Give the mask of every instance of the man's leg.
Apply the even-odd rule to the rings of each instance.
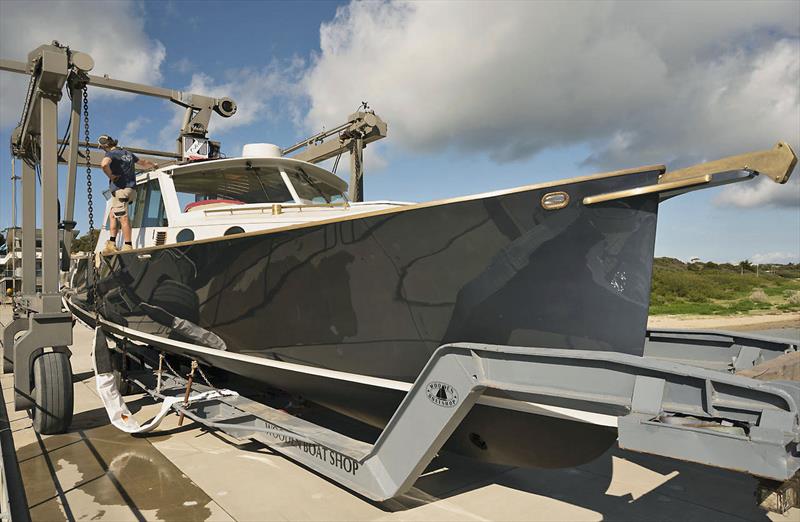
[[[112,253],[117,251],[116,242],[117,235],[119,228],[117,221],[121,214],[124,215],[127,205],[125,202],[121,201],[120,196],[124,197],[124,194],[119,190],[112,192],[112,206],[109,218],[110,237],[103,250],[103,253]]]
[[[125,188],[122,192],[120,200],[124,203],[123,212],[120,212],[116,215],[119,217],[124,239],[122,250],[128,250],[132,249],[132,229],[128,213],[129,205],[134,201],[136,194],[135,189],[131,188]]]
[[[110,217],[110,234],[111,238],[115,240],[117,236],[118,230],[118,222],[116,218],[112,215]]]
[[[125,243],[130,244],[132,243],[132,230],[129,217],[130,216],[126,215],[120,218],[120,222],[122,230],[124,241]]]
[[[109,217],[110,223],[109,222],[110,238],[106,242],[103,253],[111,253],[117,251],[116,244],[116,239],[118,231],[117,219],[114,216],[112,211]]]

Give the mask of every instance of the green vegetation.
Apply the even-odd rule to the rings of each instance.
[[[97,229],[93,230],[91,236],[88,232],[72,241],[70,249],[71,253],[84,252],[91,252],[94,250],[100,230]]]
[[[758,267],[746,260],[736,265],[697,262],[688,264],[674,258],[656,258],[654,265],[650,311],[651,315],[676,314],[727,315],[759,311],[766,313],[773,312],[800,311],[800,264],[776,265],[762,265]]]

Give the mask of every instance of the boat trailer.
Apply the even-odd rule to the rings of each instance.
[[[643,357],[613,352],[504,346],[472,343],[446,344],[437,349],[374,444],[360,441],[242,396],[219,397],[171,406],[176,412],[208,428],[220,430],[238,439],[253,439],[354,492],[377,502],[400,496],[413,485],[481,395],[498,393],[514,399],[551,407],[587,411],[616,418],[620,448],[748,473],[761,479],[756,497],[763,508],[781,513],[797,505],[800,431],[800,383],[780,380],[787,372],[798,371],[798,344],[783,339],[712,331],[650,330]],[[164,379],[152,365],[144,364],[144,370],[122,376],[158,400],[173,399],[188,393],[187,380],[174,375]],[[128,357],[153,350],[107,334],[114,342],[113,350]],[[735,372],[763,373],[779,380],[766,381],[739,375]],[[194,384],[193,391],[211,391],[209,386]]]

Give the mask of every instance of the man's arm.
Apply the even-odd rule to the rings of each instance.
[[[142,167],[146,169],[154,169],[158,168],[158,164],[154,162],[146,159],[139,159],[136,161],[136,165]]]
[[[112,161],[110,157],[104,157],[101,163],[101,167],[103,171],[109,179],[113,181],[117,177],[114,176],[110,167]]]

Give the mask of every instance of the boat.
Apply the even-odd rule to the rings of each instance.
[[[371,426],[384,427],[435,350],[445,343],[470,342],[542,348],[608,351],[641,356],[645,347],[658,209],[663,200],[694,190],[763,177],[785,184],[798,160],[786,142],[774,148],[671,171],[659,164],[422,203],[392,201],[348,202],[346,182],[319,166],[290,158],[267,154],[186,163],[139,174],[132,214],[134,249],[105,255],[100,249],[110,235],[106,227],[101,230],[96,254],[83,260],[72,274],[67,306],[80,320],[116,335],[302,397]],[[589,461],[606,451],[616,440],[616,416],[603,412],[541,404],[517,399],[512,391],[487,391],[451,436],[444,449],[489,462],[532,467],[569,467]],[[435,400],[448,401],[446,389],[439,389]],[[93,264],[97,266],[96,285],[88,275]]]

